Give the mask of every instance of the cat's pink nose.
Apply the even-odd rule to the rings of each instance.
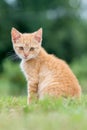
[[[28,56],[28,54],[24,53],[24,57],[27,58]]]

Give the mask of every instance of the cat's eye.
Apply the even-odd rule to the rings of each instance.
[[[32,47],[31,46],[30,51],[34,51],[34,47]]]
[[[19,47],[19,50],[23,50],[24,48],[23,47]]]

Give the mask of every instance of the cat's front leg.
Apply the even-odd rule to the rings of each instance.
[[[32,82],[28,82],[28,95],[27,104],[29,104],[33,101],[32,100],[34,101],[37,100],[38,96],[37,92],[38,90],[38,83],[34,82],[36,83]]]

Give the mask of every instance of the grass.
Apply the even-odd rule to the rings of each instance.
[[[75,129],[82,130],[87,130],[87,97],[86,95],[82,97],[81,100],[73,99],[49,99],[47,98],[42,101],[34,102],[30,105],[28,106],[26,103],[26,97],[0,97],[0,130],[77,130]]]

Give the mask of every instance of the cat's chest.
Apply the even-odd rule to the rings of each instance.
[[[51,84],[52,81],[53,83],[53,73],[47,66],[43,66],[40,70],[39,77],[39,82],[38,86],[39,90],[40,91],[44,88]]]
[[[34,78],[34,77],[37,73],[38,72],[38,68],[39,68],[37,63],[33,62],[26,62],[22,61],[20,65],[21,69],[25,76],[27,80],[33,78]]]

